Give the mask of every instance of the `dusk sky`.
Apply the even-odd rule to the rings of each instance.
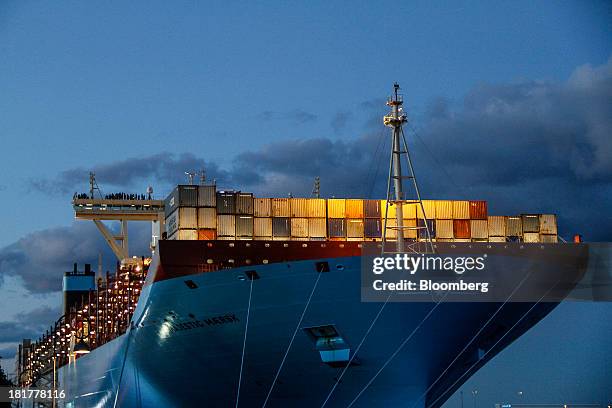
[[[577,231],[590,241],[612,240],[612,3],[604,1],[506,2],[324,2],[284,3],[267,1],[210,3],[186,2],[66,2],[4,1],[0,5],[0,204],[2,227],[0,238],[0,355],[10,359],[20,337],[35,336],[58,315],[62,273],[75,262],[96,264],[99,252],[109,266],[114,258],[92,223],[75,222],[70,203],[73,193],[88,191],[88,171],[95,171],[103,193],[122,191],[144,193],[149,184],[162,199],[176,183],[186,182],[184,172],[204,168],[220,187],[251,191],[263,196],[309,195],[314,177],[320,175],[322,195],[383,198],[390,136],[381,121],[394,80],[400,82],[410,123],[406,130],[424,198],[486,199],[493,214],[558,213],[561,235],[569,239]],[[147,225],[132,225],[132,253],[145,253],[148,244]],[[612,309],[604,305],[592,312],[607,320]]]

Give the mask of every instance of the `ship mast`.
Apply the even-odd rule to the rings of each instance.
[[[404,230],[409,229],[417,230],[422,229],[426,229],[426,242],[430,244],[431,250],[433,253],[433,246],[429,227],[429,222],[426,217],[408,148],[404,135],[402,127],[407,121],[407,116],[403,111],[403,97],[399,93],[400,87],[398,83],[394,83],[394,87],[393,95],[388,99],[386,104],[391,108],[391,112],[384,116],[383,121],[384,125],[391,128],[392,144],[387,193],[387,202],[384,216],[385,218],[383,234],[383,251],[386,238],[389,204],[395,205],[396,211],[396,226],[391,228],[397,230],[396,239],[396,248],[397,252],[403,252],[407,249],[415,250],[416,244],[405,246]],[[422,227],[418,226],[414,227],[404,226],[403,211],[403,203],[416,203],[420,208],[423,215],[425,225]],[[411,179],[416,197],[416,199],[406,200],[403,189],[403,179]],[[408,167],[408,175],[403,177],[402,173],[401,156],[406,155]],[[391,184],[393,184],[393,197],[391,193]]]

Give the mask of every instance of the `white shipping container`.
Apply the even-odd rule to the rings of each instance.
[[[269,217],[265,218],[254,218],[254,235],[260,237],[268,237],[268,238],[272,236],[272,218]]]
[[[290,203],[288,198],[272,198],[272,217],[290,217]]]
[[[504,237],[506,236],[506,216],[488,216],[488,226],[489,236]],[[505,242],[505,238],[504,240],[503,242]]]
[[[488,238],[489,242],[506,242],[506,237],[500,236],[491,236]]]
[[[509,236],[522,236],[523,231],[522,228],[522,222],[521,217],[512,217],[510,216],[506,218],[506,235]]]
[[[309,199],[307,204],[308,206],[308,217],[323,218],[327,216],[326,213],[327,204],[325,199],[317,198]]]
[[[235,217],[236,227],[236,237],[252,237],[254,230],[254,222],[252,216],[242,215],[238,215]]]
[[[347,219],[347,237],[352,238],[362,238],[364,235],[364,224],[362,219]]]
[[[465,201],[461,200],[462,201],[453,201],[453,218],[456,219],[470,219],[470,205],[469,201]]]
[[[307,218],[291,218],[291,236],[299,238],[307,238],[309,235],[308,227],[309,223]]]
[[[216,185],[205,185],[203,186],[198,186],[198,207],[216,207]]]
[[[235,215],[217,215],[217,237],[235,237],[236,233],[235,226]]]
[[[523,232],[535,233],[540,231],[539,219],[540,219],[539,215],[522,215],[522,222]]]
[[[470,220],[470,225],[471,237],[474,239],[488,239],[488,220]]]
[[[272,217],[271,202],[271,198],[254,198],[254,213],[255,217]]]
[[[217,225],[217,219],[216,208],[198,208],[198,228],[207,229],[216,229]]]
[[[543,243],[557,243],[558,241],[558,236],[555,234],[540,234],[540,242]]]
[[[557,225],[556,216],[553,214],[542,214],[539,219],[540,233],[543,234],[548,234],[546,235],[552,234],[557,235]]]
[[[327,234],[326,233],[326,227],[327,225],[326,218],[311,218],[308,220],[309,224],[309,236],[313,238],[325,238]]]
[[[523,234],[523,241],[526,243],[535,243],[539,242],[539,233],[527,232]]]
[[[436,219],[436,238],[449,239],[454,238],[453,225],[453,219]]]
[[[197,229],[179,229],[178,231],[178,235],[177,239],[182,240],[198,240],[198,233]]]

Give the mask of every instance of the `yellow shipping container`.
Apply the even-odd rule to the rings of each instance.
[[[309,231],[308,227],[309,225],[308,218],[291,218],[291,237],[306,238],[309,236]]]
[[[308,200],[310,199],[304,198],[290,198],[291,216],[294,217],[308,217]]]
[[[417,235],[416,227],[417,223],[416,219],[411,219],[403,221],[403,234],[404,238],[416,239]],[[395,227],[397,227],[397,219],[387,219],[387,232],[386,239],[396,239],[399,229]]]
[[[498,236],[490,236],[488,239],[489,242],[506,242],[506,237]]]
[[[309,218],[308,220],[309,236],[312,238],[325,238],[327,234],[326,235],[327,222],[326,218]]]
[[[538,243],[539,241],[540,236],[539,233],[527,232],[523,234],[523,239],[525,243]]]
[[[435,201],[433,200],[422,200],[423,207],[425,212],[423,215],[423,211],[420,204],[417,204],[417,217],[422,219],[425,218],[432,220],[436,218],[436,214]],[[425,215],[426,217],[423,216]]]
[[[396,207],[391,201],[389,204],[388,211],[386,207],[387,205],[387,200],[380,200],[380,206],[381,218],[384,220],[386,214],[388,219],[395,219],[396,217]]]
[[[346,217],[355,219],[364,217],[364,209],[363,200],[359,199],[346,199],[345,208]]]
[[[307,204],[308,206],[308,217],[322,218],[326,218],[326,199],[315,198],[313,199],[309,199]]]
[[[469,201],[453,201],[453,218],[456,219],[470,219],[470,206]]]
[[[436,215],[436,219],[451,220],[453,219],[453,201],[449,200],[436,200],[435,203]]]
[[[403,224],[404,222],[404,227],[409,227],[404,229],[404,236],[405,238],[416,239],[417,237],[418,230],[416,229],[417,223],[417,219],[415,218],[411,218],[413,219],[404,219]]]
[[[288,198],[272,198],[272,217],[290,217],[290,204]]]
[[[411,203],[404,203],[402,210],[404,219],[416,219],[417,217],[417,208],[418,204],[413,202]]]
[[[484,239],[488,238],[488,224],[487,220],[470,220],[470,225],[471,237],[474,239]]]
[[[364,224],[363,219],[347,219],[347,237],[352,238],[362,238],[364,235]]]
[[[254,213],[255,217],[272,217],[271,210],[271,198],[254,198]]]
[[[327,218],[346,218],[346,199],[327,199]]]

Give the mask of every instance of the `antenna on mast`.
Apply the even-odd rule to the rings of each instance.
[[[193,185],[194,178],[196,174],[195,172],[187,172],[186,170],[185,175],[188,177],[189,185]]]
[[[407,116],[403,111],[403,96],[399,93],[400,87],[396,81],[393,86],[393,96],[388,99],[386,104],[391,108],[391,112],[384,116],[383,121],[384,125],[392,129],[392,146],[389,170],[383,236],[383,253],[385,249],[389,204],[396,205],[396,226],[390,228],[397,230],[396,247],[397,252],[403,252],[408,249],[414,252],[418,252],[415,247],[418,240],[406,246],[405,243],[404,230],[409,229],[418,230],[423,229],[427,230],[426,240],[430,245],[431,253],[434,250],[429,227],[429,222],[426,217],[408,148],[402,127],[407,121]],[[425,225],[413,227],[404,226],[403,213],[403,207],[404,203],[416,203],[420,208],[423,214]],[[416,199],[405,200],[403,188],[403,179],[412,179]],[[408,167],[408,175],[402,176],[401,156],[406,155]],[[393,183],[393,196],[391,189]]]
[[[98,187],[95,177],[95,173],[90,171],[89,175],[90,193],[90,199],[94,199],[94,190],[98,190],[99,195],[102,197],[99,186]]]
[[[206,181],[206,173],[204,169],[201,169],[199,173],[199,182],[201,186],[205,185]]]
[[[313,197],[318,198],[320,198],[320,177],[318,176],[316,176],[314,180],[314,185],[312,193]]]

